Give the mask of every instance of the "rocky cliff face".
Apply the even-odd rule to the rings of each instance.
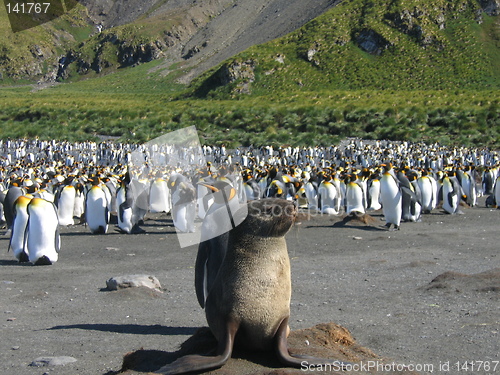
[[[0,58],[0,65],[5,66],[5,75],[15,79],[25,78],[43,81],[63,80],[74,74],[85,74],[91,71],[98,73],[114,68],[134,65],[168,56],[169,63],[183,61],[194,68],[187,80],[256,43],[261,43],[283,35],[294,30],[335,4],[333,0],[170,0],[80,0],[85,20],[93,30],[89,39],[69,47],[72,35],[65,35],[63,39],[50,32],[53,45],[33,42],[26,49],[36,51],[22,58],[24,67],[14,66],[17,62],[10,62],[7,54]],[[2,50],[0,41],[0,55]]]

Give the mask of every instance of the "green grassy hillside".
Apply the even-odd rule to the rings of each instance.
[[[54,78],[57,71],[59,58],[70,47],[87,39],[93,31],[86,19],[86,13],[80,5],[63,16],[48,23],[17,33],[13,33],[5,9],[2,4],[0,11],[0,33],[2,37],[0,41],[0,84],[5,85],[22,82],[22,80],[39,80],[46,81]]]
[[[347,0],[288,36],[263,45],[254,46],[226,64],[250,62],[254,70],[250,92],[256,95],[276,91],[350,89],[437,90],[461,88],[479,90],[500,88],[500,18],[487,15],[482,10],[478,0],[441,0],[431,1],[409,0]],[[237,93],[245,78],[229,87],[218,88],[212,71],[196,84],[202,88],[196,92],[202,95],[223,96]]]
[[[133,68],[118,69],[116,73],[35,91],[30,86],[0,88],[0,134],[2,138],[32,136],[80,140],[105,135],[117,136],[126,141],[143,142],[170,131],[192,125],[197,127],[204,143],[234,146],[254,144],[328,145],[350,136],[375,139],[410,140],[474,146],[500,147],[500,36],[499,17],[490,16],[481,11],[477,1],[348,0],[291,34],[263,45],[255,46],[201,76],[188,87],[176,83],[176,75],[183,74],[183,67],[172,67],[169,76],[159,69],[161,61],[145,63]]]

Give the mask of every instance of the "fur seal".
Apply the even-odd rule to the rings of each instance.
[[[289,367],[300,367],[303,361],[313,364],[336,362],[335,360],[314,358],[306,356],[291,355],[288,350],[287,341],[289,330],[288,322],[290,314],[291,284],[290,262],[284,237],[295,221],[297,210],[293,203],[284,199],[271,198],[247,202],[248,214],[244,221],[214,242],[223,248],[212,249],[210,242],[201,243],[196,264],[196,288],[200,305],[204,306],[208,325],[219,343],[212,356],[190,355],[182,357],[155,372],[161,374],[176,374],[213,369],[223,366],[231,356],[234,344],[252,350],[275,350],[280,362]],[[202,294],[204,290],[208,292],[205,300]]]

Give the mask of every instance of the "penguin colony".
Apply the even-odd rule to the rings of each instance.
[[[57,261],[60,247],[58,227],[84,223],[92,234],[106,234],[109,230],[111,217],[116,216],[116,230],[127,234],[145,232],[140,226],[147,212],[171,213],[175,228],[182,233],[195,231],[194,222],[205,218],[214,202],[213,193],[230,186],[233,192],[229,198],[240,203],[266,197],[293,200],[299,208],[326,215],[356,215],[382,210],[388,230],[400,229],[400,222],[415,222],[439,207],[449,214],[460,213],[463,205],[476,206],[478,197],[486,195],[486,207],[500,207],[500,158],[498,153],[484,148],[446,147],[404,142],[348,140],[337,146],[325,147],[265,147],[228,150],[224,147],[203,146],[203,167],[197,167],[191,150],[182,148],[125,144],[109,142],[86,142],[76,143],[22,139],[0,141],[0,219],[10,232],[10,248],[18,261],[36,264],[51,264]],[[133,151],[144,154],[145,165],[128,168]],[[194,167],[173,166],[168,160],[185,160]],[[148,159],[165,162],[148,165]]]

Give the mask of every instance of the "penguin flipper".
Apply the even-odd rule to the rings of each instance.
[[[406,194],[410,199],[411,203],[413,203],[413,204],[418,202],[417,196],[410,188],[405,186],[401,186],[401,188],[402,192]]]
[[[225,256],[227,248],[227,244],[229,236],[228,231],[214,238],[201,242],[199,246],[195,267],[195,286],[197,298],[201,307],[204,307],[206,299],[213,285]]]
[[[124,212],[127,207],[125,207],[125,202],[121,204],[120,204],[118,208],[118,216],[119,222],[123,223],[124,219]]]
[[[57,227],[55,233],[55,249],[58,254],[60,250],[60,238],[59,227]]]
[[[23,244],[23,251],[26,252],[27,248],[26,248],[29,229],[30,223],[30,219],[28,215],[28,218],[24,233]],[[28,206],[29,208],[29,203]]]
[[[453,202],[453,198],[458,195],[457,194],[454,190],[453,192],[448,193],[448,196],[447,197],[449,205],[452,207],[454,206]]]
[[[12,239],[13,239],[15,234],[14,233],[15,226],[14,225],[17,215],[17,210],[14,208],[12,223],[11,230],[11,235],[9,241],[8,249],[7,252],[9,252],[10,251]]]

